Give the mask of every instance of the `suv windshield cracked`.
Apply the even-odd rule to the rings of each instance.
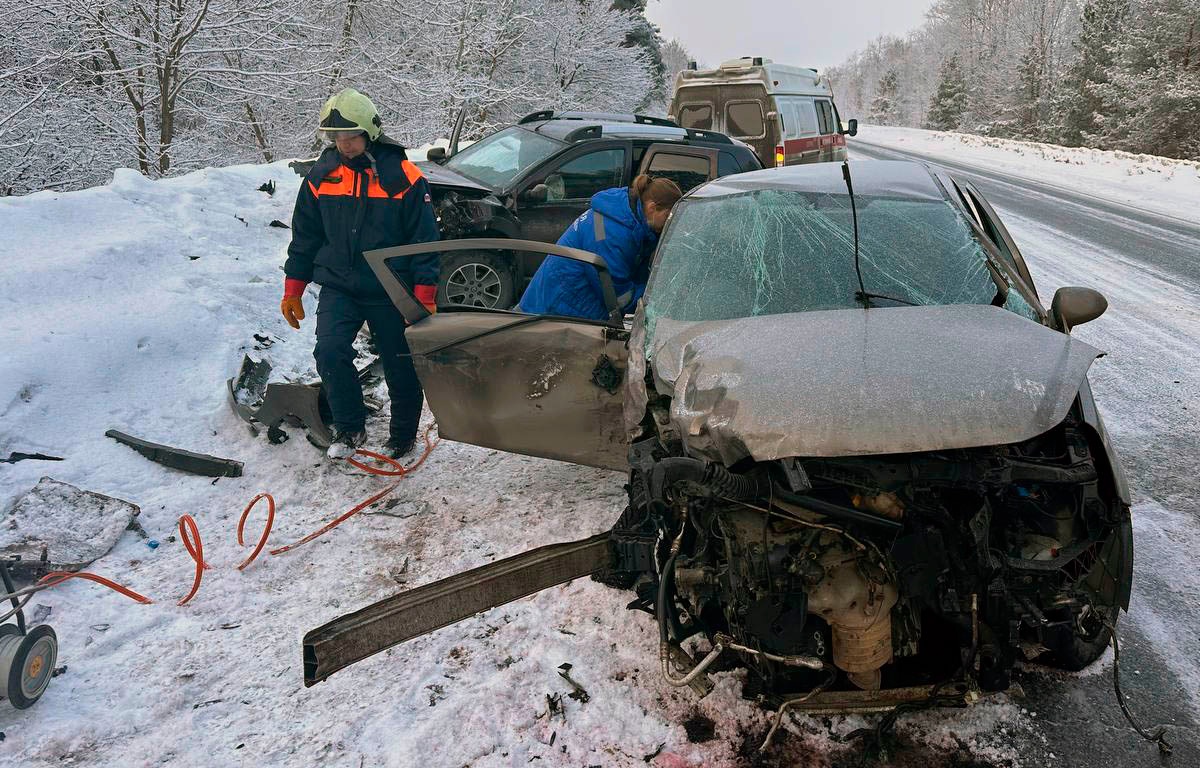
[[[527,170],[561,150],[561,143],[520,127],[510,127],[465,148],[446,161],[446,167],[496,189],[504,189]]]
[[[658,250],[647,293],[646,315],[651,329],[659,316],[681,321],[703,321],[824,310],[861,308],[854,266],[854,234],[849,195],[763,189],[736,194],[685,200],[678,205]],[[996,292],[985,251],[961,216],[945,201],[857,195],[858,208],[861,270],[867,292],[895,297],[895,302],[916,305],[991,304]],[[1017,291],[1010,291],[1004,308],[1037,322],[1040,316]]]

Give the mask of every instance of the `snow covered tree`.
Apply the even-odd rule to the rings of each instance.
[[[942,63],[937,90],[930,101],[926,122],[926,127],[936,130],[954,130],[958,128],[960,120],[967,107],[967,87],[957,53],[953,54]]]
[[[1080,21],[1080,33],[1073,46],[1077,57],[1068,71],[1062,97],[1058,105],[1061,124],[1056,139],[1067,146],[1080,146],[1087,136],[1094,135],[1098,130],[1097,120],[1103,107],[1099,89],[1109,81],[1107,73],[1113,62],[1113,48],[1121,33],[1124,20],[1128,13],[1129,0],[1087,0],[1081,12]]]
[[[615,9],[610,0],[293,0],[48,0],[32,5],[21,0],[0,0],[0,163],[6,170],[0,193],[22,193],[46,187],[73,188],[108,180],[114,167],[134,167],[148,176],[161,176],[205,166],[303,156],[316,150],[315,122],[321,103],[342,86],[355,86],[378,103],[388,134],[411,145],[447,135],[461,106],[469,105],[466,136],[477,137],[536,109],[547,107],[631,111],[648,104],[653,86],[652,67],[644,47],[628,43],[649,26],[640,12]]]
[[[881,125],[896,125],[899,112],[898,106],[899,92],[898,73],[892,68],[886,72],[880,79],[876,87],[875,95],[871,103],[869,116],[870,122]]]
[[[612,0],[611,7],[615,10],[632,16],[634,20],[632,27],[625,35],[625,45],[629,47],[640,47],[645,53],[644,59],[648,66],[651,86],[642,104],[637,107],[638,111],[644,111],[647,107],[665,100],[670,83],[666,81],[667,73],[661,48],[662,42],[657,29],[644,15],[648,0]]]
[[[1200,159],[1200,0],[1135,0],[1122,27],[1122,33],[1112,47],[1113,62],[1105,71],[1108,82],[1095,86],[1102,102],[1095,137],[1084,134],[1089,143],[1096,141],[1103,146],[1179,158]]]

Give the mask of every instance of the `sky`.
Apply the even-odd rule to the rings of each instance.
[[[648,0],[647,17],[661,29],[664,39],[677,38],[699,62],[713,67],[724,60],[741,56],[759,55],[784,63],[823,69],[840,63],[872,39],[884,33],[902,34],[920,25],[933,0],[855,0],[839,3],[811,0],[742,0],[732,3],[728,0]],[[739,9],[749,9],[753,16],[745,17]]]

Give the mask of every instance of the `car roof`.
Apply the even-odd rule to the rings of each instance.
[[[702,185],[689,194],[690,198],[713,198],[767,189],[840,195],[846,193],[847,186],[843,171],[843,163],[823,162],[774,168],[725,176]],[[847,162],[855,196],[883,196],[940,202],[946,200],[946,195],[925,164],[913,161],[853,160]]]
[[[744,143],[717,132],[690,130],[671,125],[648,124],[623,120],[617,115],[602,115],[598,117],[585,116],[557,117],[553,119],[528,121],[520,123],[520,127],[557,140],[571,142],[598,138],[639,139],[660,142],[675,142],[695,144],[718,145],[723,149],[740,152],[753,152],[752,148]]]
[[[686,140],[687,131],[678,127],[640,124],[630,122],[572,118],[570,119],[556,119],[530,123],[523,126],[546,136],[562,140],[568,135],[582,128],[600,128],[602,136],[625,138],[644,138],[658,140]]]

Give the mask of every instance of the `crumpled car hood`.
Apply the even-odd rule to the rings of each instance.
[[[821,311],[702,322],[657,320],[649,352],[658,390],[672,397],[671,418],[691,454],[730,465],[748,456],[759,462],[791,456],[821,457],[918,452],[1014,443],[1040,435],[1064,419],[1092,362],[1101,350],[994,306],[954,305]]]
[[[495,190],[476,181],[438,164],[430,161],[419,161],[415,163],[432,186],[436,187],[461,189],[488,192],[495,192]]]

